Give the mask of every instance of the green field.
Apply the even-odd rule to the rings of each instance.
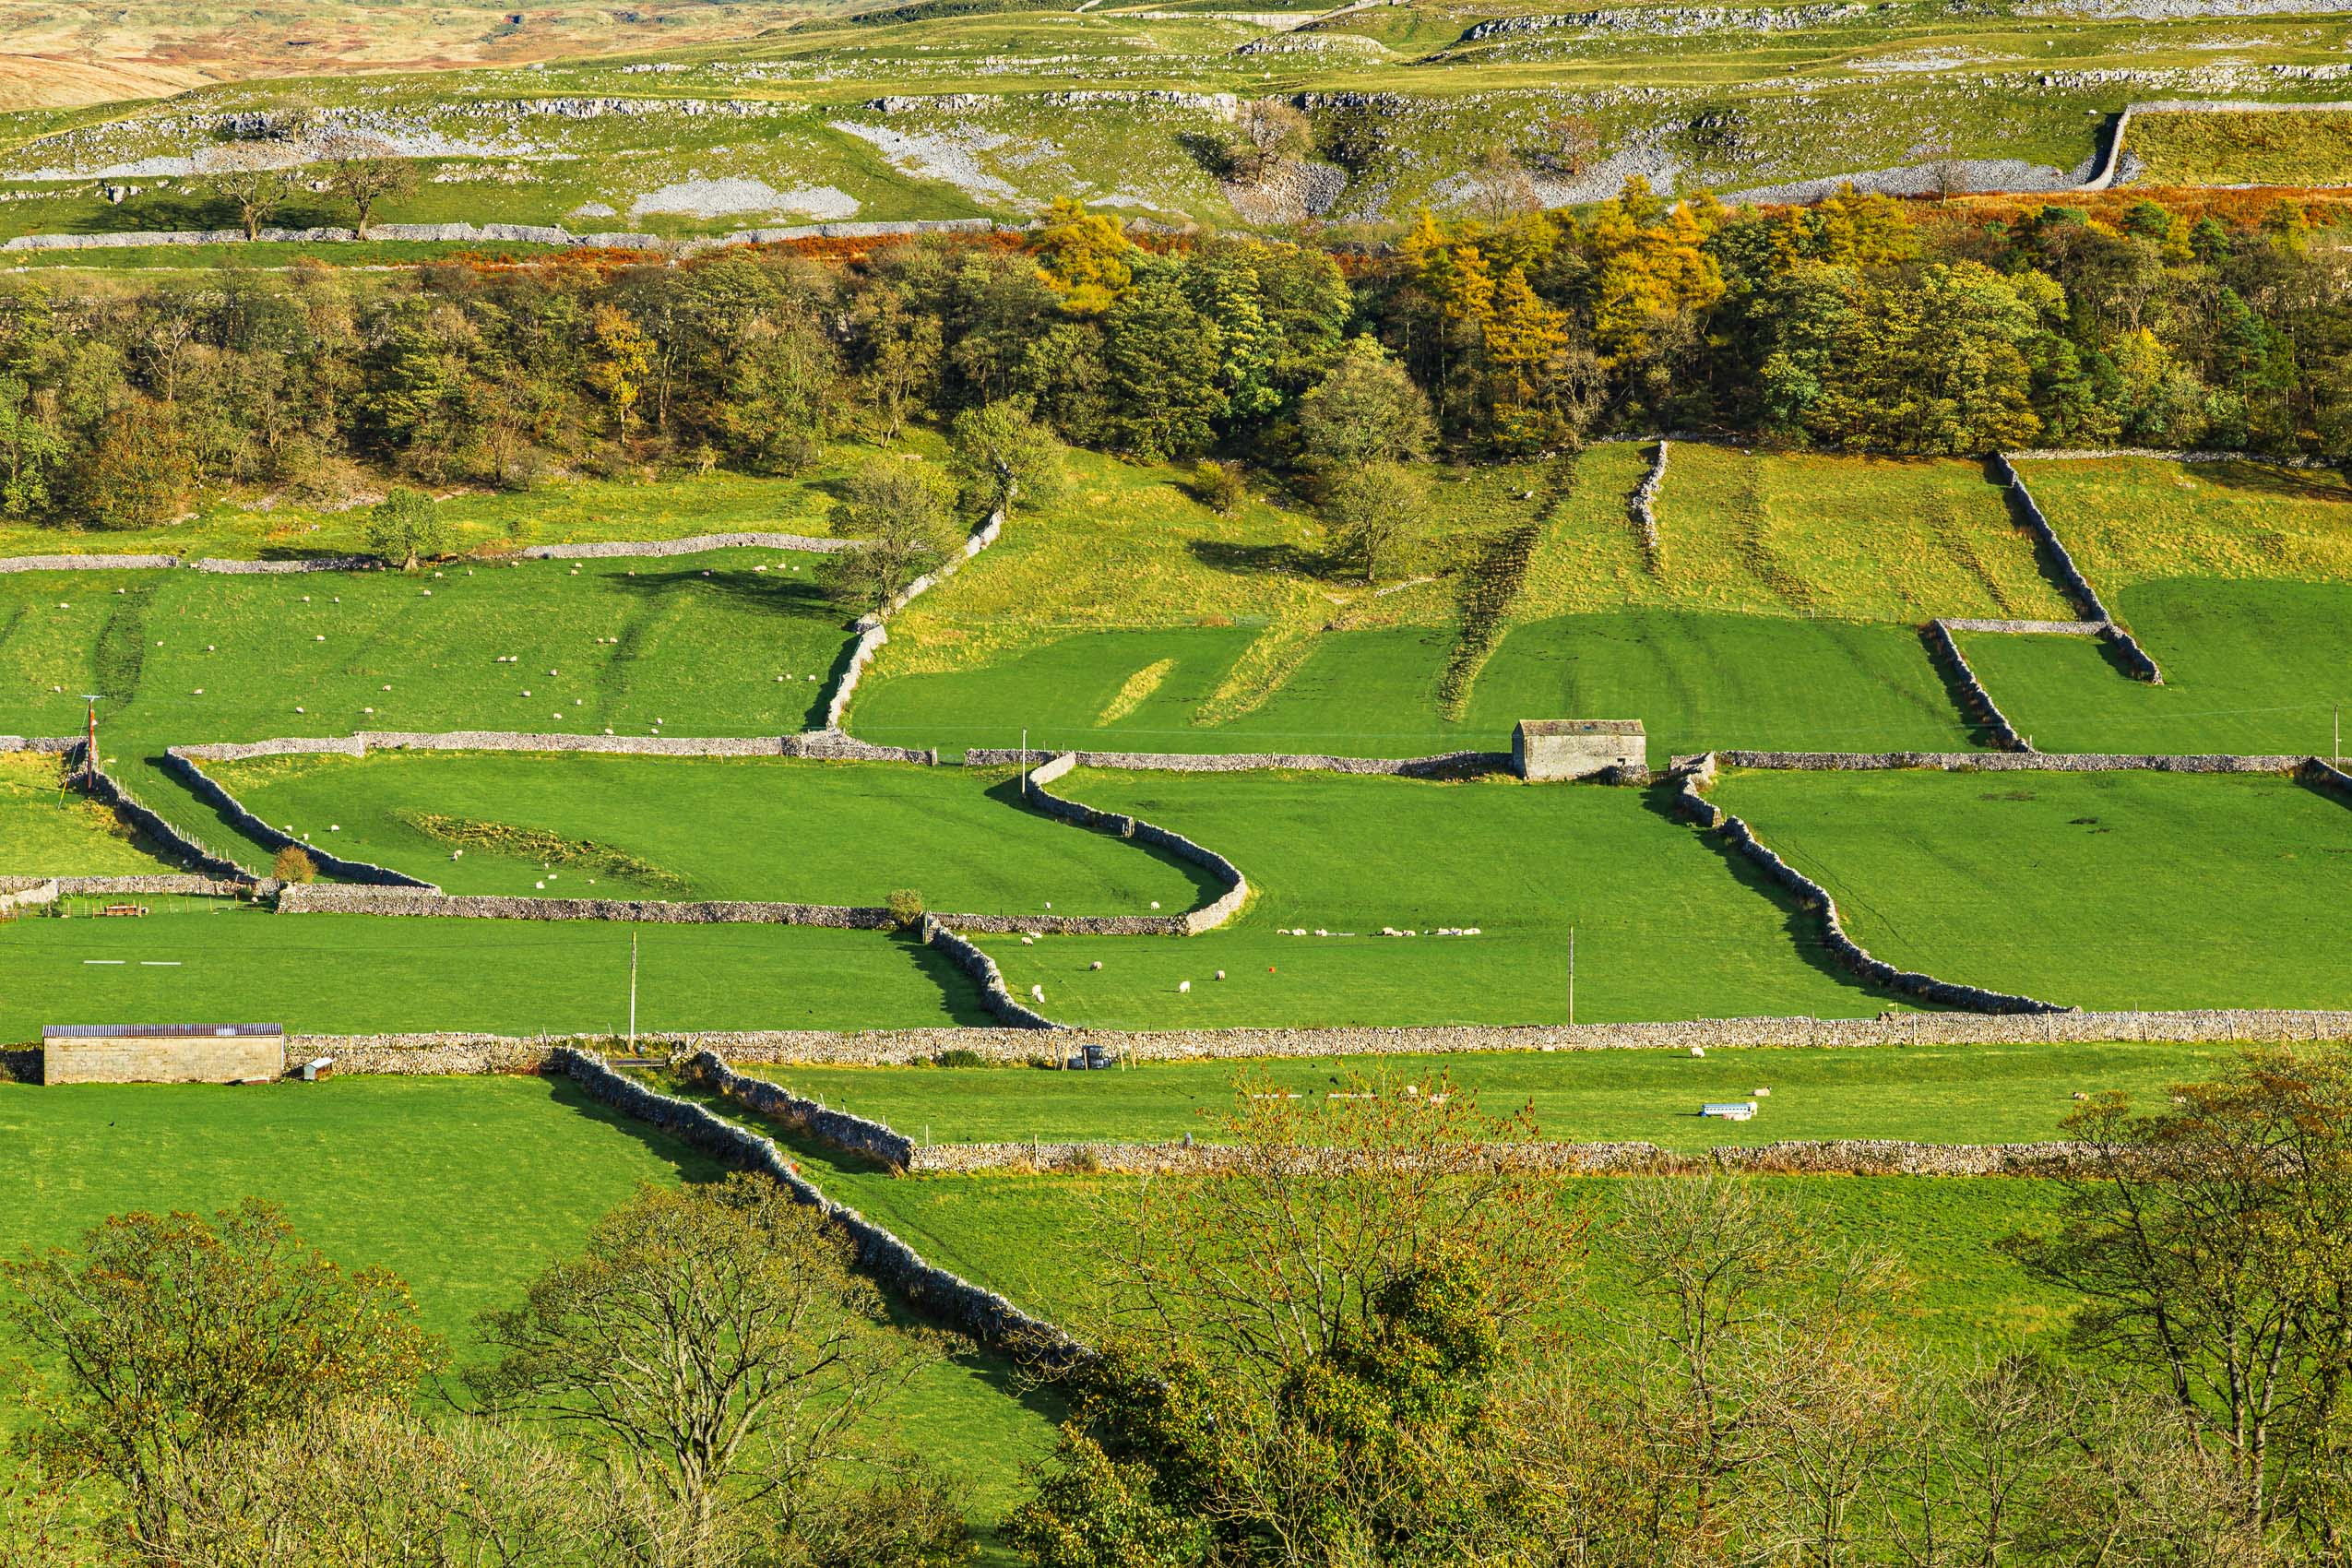
[[[177,869],[158,860],[111,811],[61,787],[61,762],[55,755],[29,753],[0,754],[0,875],[135,875],[165,873]]]
[[[1890,1004],[1829,967],[1803,920],[1668,812],[1663,791],[1598,786],[1530,787],[1501,778],[1457,784],[1325,775],[1131,774],[1080,770],[1055,786],[1057,794],[1169,826],[1229,856],[1250,881],[1255,896],[1233,926],[1194,938],[1046,937],[1031,947],[992,937],[985,944],[1017,992],[1042,984],[1046,1014],[1063,1022],[1116,1028],[1558,1022],[1565,1018],[1568,931],[1575,930],[1577,1021],[1770,1015],[1866,1016]],[[1425,934],[1437,927],[1478,927],[1478,937]],[[1384,926],[1423,932],[1419,937],[1381,937]]]
[[[1442,1075],[1491,1116],[1529,1108],[1544,1138],[1566,1141],[1643,1141],[1681,1151],[1799,1139],[1895,1139],[1930,1143],[2028,1142],[2056,1138],[2075,1093],[2121,1089],[2149,1100],[2178,1082],[2204,1078],[2231,1056],[2228,1048],[2138,1044],[1812,1049],[1710,1047],[1704,1060],[1664,1051],[1613,1051],[1139,1063],[1113,1071],[1065,1073],[1017,1067],[982,1069],[784,1066],[744,1068],[824,1103],[881,1121],[910,1137],[944,1142],[1214,1140],[1233,1104],[1233,1082],[1241,1074],[1311,1096],[1353,1073],[1384,1072],[1424,1091]],[[1700,1103],[1747,1099],[1759,1087],[1772,1090],[1747,1123],[1701,1119]]]
[[[2139,181],[2151,184],[2251,184],[2302,186],[2352,184],[2352,116],[2342,113],[2209,112],[2143,113],[2133,117],[2126,137],[2126,148],[2142,160]]]
[[[1880,958],[1950,980],[2094,1008],[2342,1007],[2352,1002],[2352,946],[2340,920],[2346,868],[2352,863],[2352,814],[2342,802],[2278,777],[2138,774],[1752,773],[1727,775],[1714,798],[1750,823],[1764,841],[1836,896],[1848,933]]]
[[[1850,1178],[1759,1178],[1807,1204],[1821,1231],[1844,1242],[1890,1251],[1901,1261],[1914,1286],[1907,1300],[1888,1304],[1928,1345],[1960,1352],[2050,1332],[2061,1325],[2068,1302],[2056,1293],[2027,1279],[1993,1247],[2002,1236],[2046,1221],[2055,1211],[2057,1194],[2048,1183],[2024,1179]],[[1016,1176],[898,1177],[846,1166],[802,1144],[795,1158],[826,1191],[887,1225],[932,1261],[992,1287],[1033,1312],[1080,1318],[1095,1301],[1101,1248],[1125,1241],[1122,1219],[1137,1179]],[[1622,1184],[1615,1178],[1562,1180],[1562,1201],[1582,1205],[1594,1221],[1594,1256],[1582,1271],[1594,1295],[1604,1305],[1622,1288],[1610,1255],[1609,1222]]]
[[[147,919],[26,919],[0,928],[0,956],[8,981],[0,991],[0,1040],[34,1039],[44,1023],[280,1021],[291,1031],[324,1034],[477,1030],[500,1033],[621,1033],[627,1028],[631,934],[639,938],[638,1024],[642,1032],[805,1028],[837,1029],[987,1022],[968,979],[932,951],[885,934],[814,927],[735,924],[706,926],[276,914],[207,899],[154,903]]]
[[[852,709],[852,728],[873,741],[947,748],[1034,745],[1179,752],[1252,750],[1403,756],[1453,749],[1502,749],[1517,719],[1565,715],[1643,719],[1657,763],[1670,754],[1723,745],[1955,749],[1970,740],[1916,633],[1932,616],[2067,614],[1977,464],[1749,455],[1698,444],[1676,445],[1662,497],[1660,561],[1645,564],[1624,508],[1646,449],[1613,443],[1586,452],[1574,469],[1525,463],[1439,477],[1436,526],[1393,586],[1378,592],[1325,572],[1314,523],[1264,508],[1220,520],[1152,471],[1091,468],[1072,503],[1021,523],[968,570],[903,615]],[[1526,567],[1495,622],[1474,627],[1467,609],[1505,536],[1533,529]],[[1474,640],[1488,649],[1453,692],[1447,677]]]
[[[805,474],[785,479],[723,472],[552,481],[522,493],[460,491],[435,502],[457,552],[498,552],[533,545],[671,539],[705,533],[762,531],[830,537],[834,490],[849,468],[880,449],[851,440],[829,447],[826,460]],[[334,506],[276,494],[251,500],[226,493],[210,496],[186,518],[152,529],[97,531],[0,520],[0,555],[165,553],[189,557],[277,560],[364,553],[369,505]],[[917,434],[911,449],[935,453],[937,445]]]
[[[456,1364],[478,1358],[477,1313],[511,1305],[541,1265],[578,1245],[591,1223],[641,1183],[710,1180],[718,1171],[708,1159],[653,1129],[597,1104],[563,1079],[352,1077],[258,1087],[0,1085],[0,1176],[19,1197],[0,1234],[0,1253],[67,1245],[103,1216],[137,1209],[211,1211],[257,1195],[281,1206],[299,1232],[343,1267],[386,1266],[411,1285],[424,1325],[444,1339]],[[1019,1463],[1051,1443],[1050,1418],[1008,1394],[1010,1372],[994,1359],[968,1353],[933,1367],[895,1401],[901,1420],[919,1419],[930,1439],[960,1447],[980,1519],[992,1520],[1016,1493]]]
[[[363,759],[291,756],[210,766],[207,770],[266,820],[290,826],[341,854],[407,871],[453,892],[741,899],[879,906],[894,888],[916,888],[937,911],[1117,914],[1187,909],[1218,894],[1201,870],[1143,847],[1020,808],[1017,775],[887,764],[544,754],[377,753]],[[566,861],[550,859],[548,837],[565,839]]]
[[[2109,597],[2110,609],[2125,619],[2165,674],[2161,686],[2132,680],[2111,661],[2102,644],[2085,638],[1963,634],[1964,651],[2008,718],[2043,750],[2329,755],[2335,743],[2335,715],[2352,689],[2352,583],[2188,578],[2130,584]]]

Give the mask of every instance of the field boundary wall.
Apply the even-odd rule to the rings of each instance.
[[[1629,498],[1629,511],[1645,566],[1654,572],[1657,569],[1660,544],[1658,522],[1656,512],[1656,500],[1667,471],[1669,445],[1668,438],[1661,437],[1657,441],[1653,460]]]
[[[2013,725],[1980,681],[1952,634],[1951,626],[1942,620],[1930,621],[1922,634],[1931,659],[1948,677],[1958,694],[1963,715],[1988,732],[2001,749],[2012,752],[2032,752],[2032,745]]]
[[[992,958],[983,950],[934,916],[925,915],[920,927],[922,942],[956,964],[979,984],[983,1008],[1015,1030],[1059,1030],[1063,1027],[1014,997]]]
[[[1648,1142],[1569,1143],[1545,1141],[1487,1144],[1478,1153],[1485,1169],[1601,1175],[1689,1175],[1722,1171],[1748,1174],[1987,1178],[2045,1176],[2090,1168],[2097,1158],[2090,1146],[2070,1142],[1993,1145],[1942,1145],[1879,1140],[1788,1140],[1762,1146],[1721,1146],[1702,1151],[1669,1151]],[[1169,1176],[1231,1171],[1263,1162],[1263,1153],[1212,1142],[1034,1141],[933,1144],[913,1148],[909,1174],[1014,1173],[1049,1175],[1097,1174]],[[1390,1164],[1327,1150],[1300,1150],[1301,1167],[1318,1173],[1340,1174]]]
[[[361,242],[534,244],[570,248],[635,249],[687,255],[734,245],[790,243],[818,239],[898,238],[932,234],[991,232],[998,227],[992,219],[978,218],[891,221],[840,221],[742,230],[722,235],[683,240],[630,232],[576,233],[557,226],[505,223],[372,224],[364,236],[350,228],[329,226],[298,229],[263,228],[258,236],[262,243],[338,244]],[[0,251],[66,251],[148,246],[244,244],[247,238],[242,229],[140,232],[98,234],[37,234],[15,236],[0,244]]]
[[[2118,754],[2022,752],[1961,752],[1827,753],[1727,750],[1672,759],[1676,771],[1702,769],[1710,784],[1715,766],[1765,771],[1869,771],[1914,770],[1964,772],[2083,772],[2143,771],[2199,774],[2296,774],[2319,759],[2308,756],[2224,754]]]
[[[1258,771],[1318,771],[1352,775],[1455,779],[1512,770],[1512,754],[1504,752],[1466,751],[1407,759],[1349,757],[1320,754],[1138,753],[1079,750],[1068,752],[981,748],[966,751],[965,766],[977,767],[1040,766],[1057,758],[1069,757],[1074,766],[1125,771],[1161,771],[1185,773],[1223,773]]]
[[[854,624],[857,635],[828,695],[825,723],[826,732],[841,732],[852,696],[864,673],[888,638],[885,624],[909,603],[955,574],[1001,537],[1007,514],[1000,507],[964,540],[959,550],[932,572],[921,576]]]
[[[289,834],[265,821],[196,766],[179,747],[166,748],[165,765],[198,801],[216,809],[242,833],[274,853],[291,847],[303,850],[321,873],[342,880],[372,885],[410,888],[429,892],[438,891],[429,883],[374,863],[346,859]],[[304,885],[294,884],[284,891],[290,893]]]
[[[1078,754],[1069,752],[1026,771],[1023,798],[1047,814],[1158,848],[1173,856],[1202,866],[1225,885],[1225,892],[1205,906],[1174,918],[1174,934],[1195,935],[1218,927],[1237,914],[1248,899],[1250,889],[1242,872],[1226,857],[1182,835],[1134,816],[1106,812],[1053,794],[1049,788],[1078,766]]]
[[[150,570],[189,570],[204,574],[235,576],[298,575],[328,572],[373,572],[392,570],[381,558],[362,553],[279,560],[252,560],[144,553],[117,555],[44,555],[0,557],[0,574],[53,571]],[[487,561],[664,558],[735,548],[753,548],[822,553],[846,552],[864,542],[856,539],[814,537],[785,532],[751,531],[687,536],[672,540],[595,541],[532,546],[493,557],[479,558]]]
[[[2058,563],[2061,590],[2075,602],[2085,620],[2095,624],[2133,677],[2154,684],[2163,684],[2162,671],[2128,630],[2117,624],[2031,493],[2010,456],[1997,452],[1988,460],[1994,479],[2002,485],[2013,513]]]
[[[1085,1354],[1084,1347],[1061,1328],[1027,1313],[999,1294],[931,1264],[888,1229],[828,1196],[803,1177],[772,1141],[699,1105],[659,1092],[615,1071],[595,1057],[566,1047],[551,1053],[546,1068],[569,1077],[594,1099],[654,1126],[724,1163],[766,1176],[801,1203],[815,1208],[849,1238],[861,1266],[915,1309],[992,1347],[1031,1360],[1064,1360]]]
[[[639,1048],[685,1054],[707,1049],[736,1063],[884,1066],[924,1065],[944,1051],[962,1051],[1004,1068],[1028,1066],[1088,1050],[1134,1062],[1242,1061],[1256,1059],[1655,1050],[1686,1052],[1692,1048],[1833,1049],[1880,1046],[1946,1046],[2132,1042],[2192,1044],[2352,1041],[2352,1010],[2209,1009],[2132,1012],[2071,1010],[2033,1015],[1897,1011],[1853,1018],[1750,1017],[1569,1025],[1470,1025],[1117,1031],[1057,1025],[1049,1038],[1032,1027],[954,1027],[842,1032],[806,1029],[673,1032],[640,1038]],[[332,1056],[347,1073],[463,1075],[536,1070],[563,1047],[619,1042],[602,1035],[523,1036],[455,1031],[290,1036],[289,1059]]]
[[[737,1074],[720,1055],[707,1050],[697,1051],[677,1068],[682,1075],[758,1113],[791,1126],[801,1134],[844,1153],[878,1161],[902,1173],[915,1164],[916,1144],[882,1123],[827,1107],[797,1095],[773,1081]]]

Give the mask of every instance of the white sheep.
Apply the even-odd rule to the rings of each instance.
[[[1041,984],[1033,984],[1030,989],[1033,1000],[1041,1004],[1045,999]]]
[[[1222,981],[1226,979],[1226,971],[1219,969],[1215,972],[1214,977],[1216,980]]]
[[[1154,900],[1149,904],[1152,909],[1157,910],[1160,909],[1160,904],[1158,900]]]
[[[1695,1046],[1690,1047],[1690,1055],[1695,1058],[1703,1058],[1706,1055],[1704,1046]]]
[[[1033,939],[1029,936],[1025,934],[1019,937],[1020,944],[1025,946],[1033,945]]]
[[[1189,980],[1182,980],[1177,988],[1180,994],[1188,994],[1191,989],[1191,983]]]
[[[1102,961],[1099,960],[1094,960],[1089,967],[1090,970],[1099,971],[1102,969],[1103,966]]]

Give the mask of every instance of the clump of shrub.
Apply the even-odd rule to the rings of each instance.
[[[313,857],[302,846],[290,844],[279,850],[273,862],[273,874],[279,880],[285,883],[308,884],[317,879],[318,868]]]
[[[920,891],[912,888],[901,888],[890,892],[885,900],[885,909],[900,928],[912,927],[920,923],[926,911],[925,902]]]
[[[985,1067],[990,1064],[987,1059],[980,1052],[969,1048],[956,1047],[935,1053],[931,1059],[932,1065],[946,1068],[964,1068]]]
[[[1203,459],[1194,469],[1192,487],[1196,499],[1220,516],[1229,517],[1237,513],[1247,498],[1247,488],[1241,464]]]

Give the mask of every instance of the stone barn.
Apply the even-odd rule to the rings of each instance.
[[[1612,770],[1641,778],[1646,771],[1645,735],[1640,720],[1520,720],[1513,733],[1513,769],[1527,781],[1550,781],[1584,778]]]
[[[195,1082],[230,1083],[279,1078],[285,1071],[285,1049],[282,1025],[237,1024],[233,1025],[87,1025],[44,1026],[42,1033],[44,1084],[151,1082],[181,1083]]]

